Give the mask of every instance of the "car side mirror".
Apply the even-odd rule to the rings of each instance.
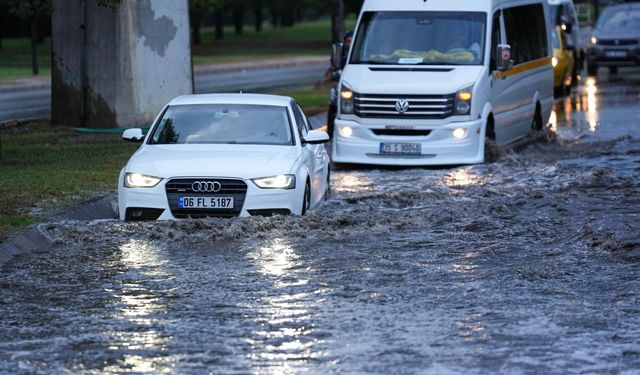
[[[572,31],[572,27],[573,25],[571,21],[567,16],[564,15],[560,17],[560,25],[563,31],[564,31],[570,34]]]
[[[310,130],[304,138],[303,136],[303,142],[307,144],[321,144],[325,143],[329,141],[329,136],[326,132],[318,130]]]
[[[497,67],[496,67],[498,71],[505,71],[511,69],[513,65],[513,61],[511,58],[511,49],[510,45],[506,44],[501,44],[497,46],[497,54],[496,59],[497,63]]]
[[[341,64],[343,47],[343,43],[334,43],[332,46],[332,52],[331,63],[332,67],[336,69],[340,69],[341,68]]]
[[[127,129],[123,132],[122,137],[125,140],[131,142],[136,142],[138,143],[143,141],[144,139],[144,135],[142,129],[138,128],[130,128],[132,129]]]

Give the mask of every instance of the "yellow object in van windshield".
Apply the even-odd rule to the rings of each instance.
[[[389,55],[383,54],[377,54],[371,55],[371,59],[390,60],[395,60],[403,58],[421,58],[425,61],[449,62],[466,63],[472,63],[475,59],[473,52],[463,51],[459,51],[448,53],[444,53],[436,50],[432,50],[425,52],[417,52],[403,49],[399,49]]]

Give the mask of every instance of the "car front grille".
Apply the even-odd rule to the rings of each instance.
[[[354,96],[355,103],[354,114],[362,118],[412,119],[442,119],[447,118],[453,115],[453,110],[455,94],[445,95],[393,95],[367,94],[355,93]],[[396,103],[404,98],[408,103],[408,109],[402,113],[398,112],[396,108]]]
[[[598,44],[602,45],[615,46],[622,46],[639,44],[640,43],[638,40],[634,39],[613,39],[609,40],[598,40]]]
[[[190,179],[173,179],[167,182],[165,189],[171,211],[174,217],[183,219],[190,218],[221,217],[231,217],[238,216],[242,209],[245,199],[247,190],[247,186],[245,182],[241,180],[229,179],[194,178]],[[187,196],[226,197],[234,197],[234,205],[233,209],[186,209],[178,207],[178,201],[180,196]],[[197,181],[204,182],[219,182],[222,188],[217,192],[197,192],[192,189],[192,184]]]

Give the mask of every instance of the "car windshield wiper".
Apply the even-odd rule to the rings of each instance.
[[[362,61],[358,61],[357,63],[361,64],[380,65],[395,65],[395,63],[393,62],[384,61],[376,60],[366,60]]]

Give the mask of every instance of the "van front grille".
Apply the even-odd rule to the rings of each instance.
[[[361,118],[414,119],[442,119],[447,118],[453,115],[453,111],[455,94],[443,95],[391,95],[354,93],[354,99],[355,103],[354,114]],[[399,112],[396,107],[396,104],[403,99],[408,102],[408,106],[405,112]]]

